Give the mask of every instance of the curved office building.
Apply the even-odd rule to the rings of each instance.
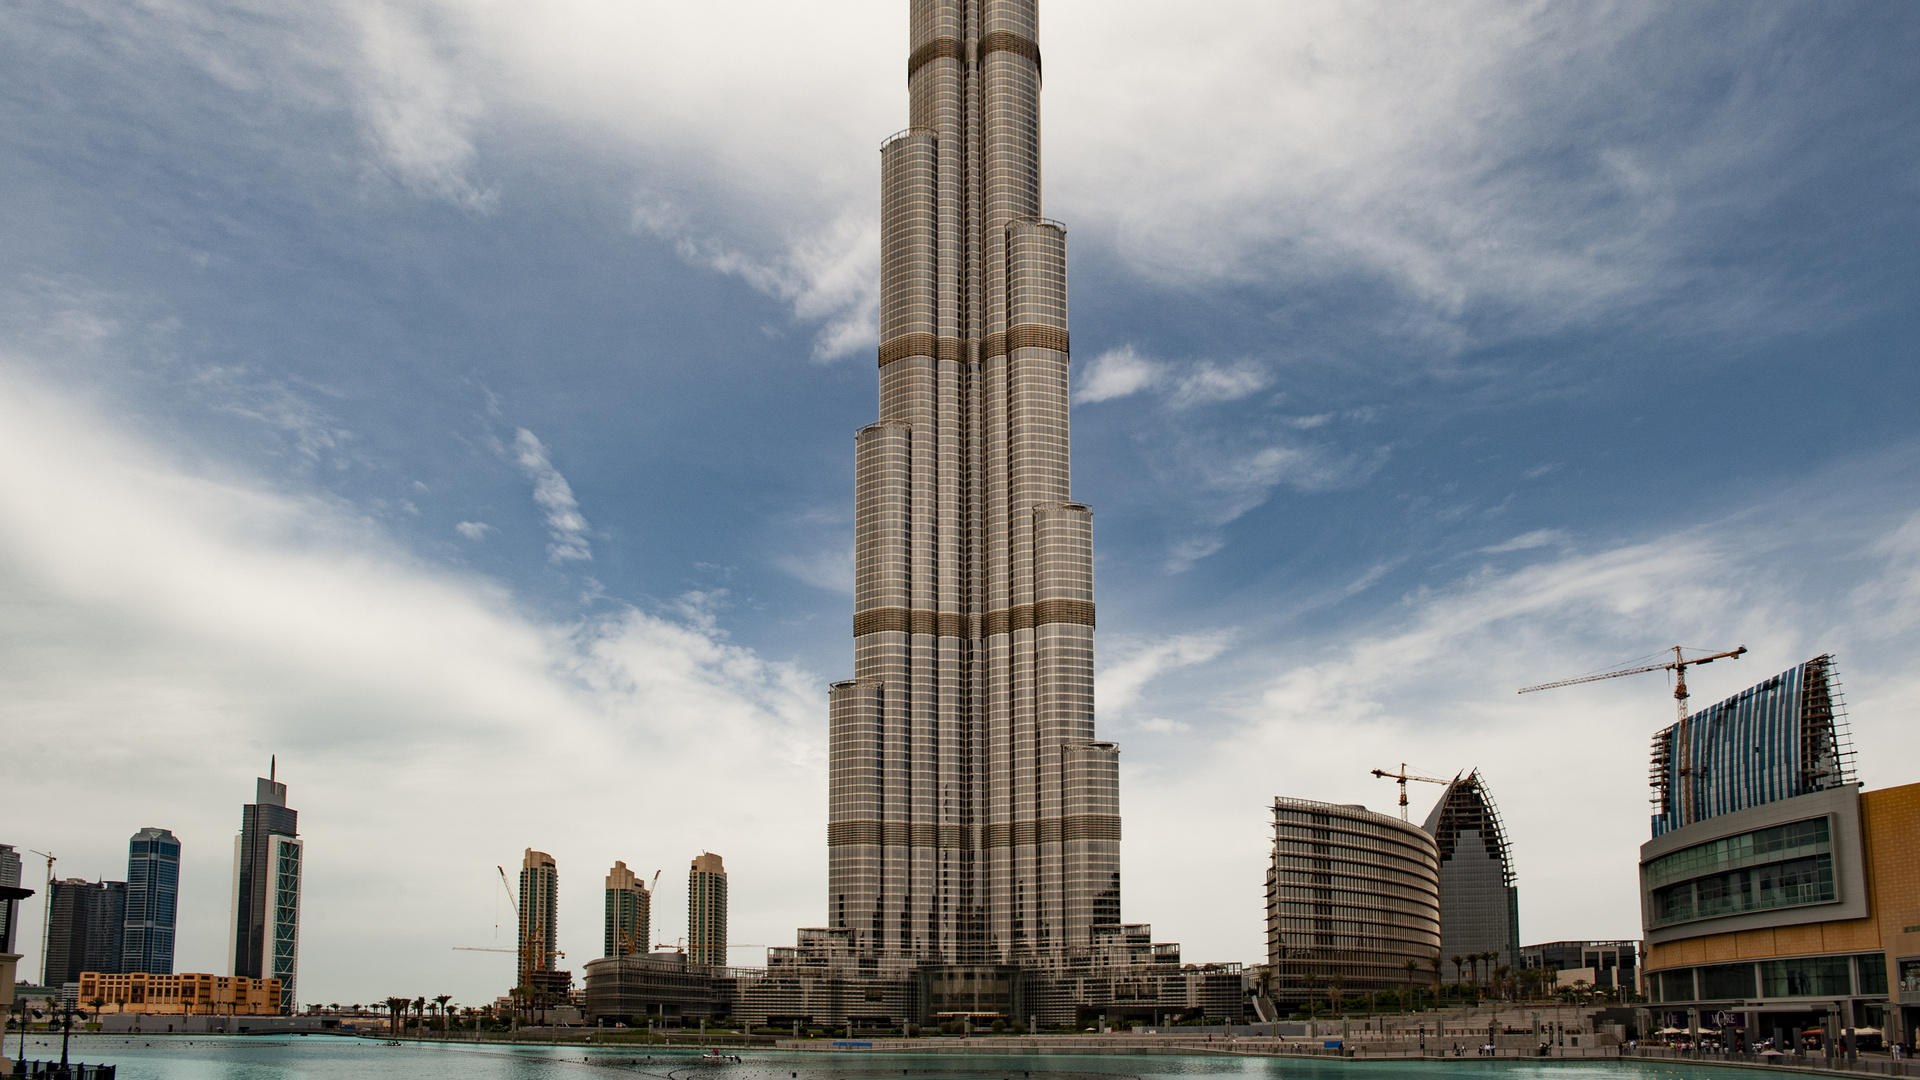
[[[1442,924],[1441,954],[1453,979],[1483,978],[1501,967],[1521,967],[1516,888],[1510,849],[1499,813],[1480,773],[1476,770],[1453,779],[1427,818],[1424,829],[1435,838],[1440,860]],[[1452,967],[1453,957],[1462,957],[1464,970]],[[1486,953],[1496,954],[1490,962],[1481,957]]]
[[[1277,797],[1273,803],[1274,842],[1267,882],[1268,961],[1274,974],[1272,996],[1279,1001],[1301,1001],[1324,990],[1333,976],[1340,976],[1346,996],[1433,983],[1432,961],[1438,957],[1441,927],[1439,857],[1433,838],[1419,827],[1360,807]]]

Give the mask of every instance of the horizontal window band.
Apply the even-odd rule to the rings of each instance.
[[[878,347],[878,366],[883,368],[896,361],[921,356],[945,360],[959,361],[966,357],[971,344],[956,337],[940,336],[925,332],[915,332],[894,336]],[[1003,355],[1020,348],[1044,348],[1069,354],[1069,332],[1065,329],[1035,324],[1020,324],[1003,333],[989,334],[978,346],[978,358],[985,359]]]
[[[1119,815],[1087,814],[1020,822],[970,826],[949,824],[892,822],[861,820],[834,822],[828,824],[828,847],[856,846],[860,845],[965,849],[988,849],[1089,840],[1120,841],[1121,828]]]
[[[1022,348],[1047,348],[1064,354],[1069,352],[1069,334],[1066,329],[1035,324],[1021,324],[1011,327],[1007,332],[990,334],[984,339],[981,349],[982,359],[1005,355]]]
[[[938,339],[933,333],[917,332],[895,336],[880,344],[878,351],[878,365],[884,367],[896,361],[916,356],[935,357]],[[958,339],[951,339],[955,341],[954,350],[958,354]]]
[[[935,38],[914,51],[908,61],[908,76],[910,80],[923,67],[934,60],[947,58],[959,60],[964,58],[965,52],[963,43],[952,37]]]
[[[987,55],[994,52],[1010,52],[1030,60],[1035,66],[1036,75],[1041,74],[1041,55],[1037,44],[1026,37],[1007,31],[995,31],[985,36],[978,44],[976,58],[983,61]],[[914,51],[908,59],[907,72],[909,80],[927,64],[939,59],[965,60],[967,51],[964,42],[950,37],[941,37],[928,42]]]
[[[1010,52],[1027,59],[1034,64],[1037,77],[1041,72],[1041,55],[1037,44],[1026,37],[1007,31],[995,31],[986,35],[980,42],[978,48],[978,57],[983,62],[988,54],[1001,51]]]
[[[1095,605],[1092,601],[1056,599],[1020,605],[981,614],[940,613],[895,606],[876,608],[854,613],[854,637],[881,632],[894,632],[974,639],[1052,624],[1095,626]]]

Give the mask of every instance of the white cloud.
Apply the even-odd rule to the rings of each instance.
[[[1162,365],[1141,355],[1130,343],[1097,356],[1083,367],[1073,400],[1079,404],[1090,404],[1129,396],[1158,384],[1165,374]]]
[[[1225,546],[1224,527],[1267,501],[1275,489],[1283,486],[1308,494],[1360,485],[1385,463],[1388,450],[1383,447],[1366,456],[1322,445],[1279,440],[1259,431],[1173,430],[1154,452],[1157,478],[1168,497],[1185,507],[1186,533],[1172,541],[1166,566],[1169,572],[1180,573]]]
[[[1837,508],[1796,490],[1781,501],[1701,528],[1592,554],[1562,553],[1509,574],[1479,569],[1445,587],[1416,592],[1360,629],[1327,633],[1317,625],[1293,638],[1238,643],[1235,672],[1222,672],[1190,707],[1238,717],[1238,723],[1165,745],[1149,765],[1132,767],[1125,790],[1130,864],[1154,869],[1129,878],[1126,918],[1155,920],[1157,936],[1184,942],[1191,956],[1254,958],[1262,954],[1257,913],[1265,822],[1260,806],[1277,795],[1362,804],[1392,814],[1395,788],[1367,771],[1406,762],[1431,776],[1482,767],[1515,843],[1523,936],[1529,940],[1632,937],[1638,930],[1633,853],[1647,835],[1646,738],[1673,720],[1669,687],[1657,673],[1521,696],[1517,688],[1582,672],[1678,642],[1750,647],[1742,663],[1714,665],[1692,680],[1695,706],[1722,698],[1822,651],[1837,652],[1848,691],[1863,780],[1872,788],[1916,779],[1902,764],[1920,752],[1920,730],[1905,721],[1920,683],[1908,664],[1920,614],[1920,514],[1841,537],[1831,530]],[[1839,594],[1782,569],[1813,563],[1859,567],[1860,585]],[[1561,841],[1570,812],[1582,821],[1583,843],[1571,849]],[[1422,817],[1436,792],[1415,786],[1413,817]],[[1165,715],[1165,703],[1145,693],[1137,706],[1150,715]],[[1753,535],[1753,520],[1767,521],[1764,545]]]
[[[494,526],[481,522],[462,521],[455,525],[455,530],[462,536],[471,541],[479,542],[485,539],[490,533],[497,531]]]
[[[1531,550],[1553,545],[1566,545],[1570,539],[1564,530],[1554,529],[1540,529],[1516,536],[1506,541],[1478,549],[1481,554],[1497,554]]]
[[[1181,376],[1170,400],[1177,406],[1190,406],[1238,400],[1263,389],[1271,384],[1271,374],[1259,365],[1245,360],[1228,366],[1203,361]]]
[[[1533,467],[1523,472],[1523,478],[1530,480],[1537,479],[1550,474],[1562,468],[1563,464],[1559,462],[1550,462]]]
[[[1683,235],[1673,227],[1690,198],[1720,199],[1713,186],[1750,184],[1745,164],[1779,149],[1780,117],[1757,103],[1688,115],[1647,94],[1649,55],[1633,45],[1665,16],[1655,9],[1458,4],[1410,11],[1392,3],[1217,4],[1201,10],[1163,0],[1077,0],[1050,5],[1047,32],[1050,213],[1113,235],[1136,268],[1165,280],[1312,284],[1359,274],[1390,282],[1419,304],[1406,328],[1445,339],[1468,307],[1496,308],[1518,325],[1545,326],[1588,318],[1609,305],[1648,299],[1682,276]],[[1589,161],[1554,156],[1569,126],[1606,140]],[[1661,121],[1636,127],[1621,120],[1657,108]],[[1705,47],[1737,51],[1739,29]],[[1132,30],[1145,24],[1167,29],[1144,40]]]
[[[352,72],[359,89],[360,110],[367,135],[385,169],[417,194],[446,200],[471,211],[489,212],[497,202],[497,192],[472,177],[478,156],[472,135],[484,112],[478,88],[450,63],[414,13],[376,0],[353,0],[344,7],[358,31],[361,62]]]
[[[115,877],[124,866],[125,836],[149,823],[171,827],[186,842],[179,966],[214,971],[222,961],[231,836],[268,754],[276,754],[309,847],[301,952],[303,991],[315,1000],[366,1000],[422,979],[470,1004],[488,1000],[511,982],[510,961],[450,949],[513,940],[494,870],[530,845],[556,854],[571,895],[589,896],[612,859],[666,869],[655,925],[682,917],[671,880],[702,847],[724,853],[734,874],[735,936],[774,942],[817,920],[824,813],[822,806],[824,689],[821,680],[728,643],[710,618],[725,602],[717,593],[684,598],[685,617],[658,617],[621,604],[601,618],[559,623],[526,615],[496,584],[424,565],[363,514],[330,498],[277,492],[247,477],[209,475],[172,462],[163,448],[130,440],[113,425],[0,369],[0,453],[36,466],[0,472],[0,694],[7,701],[9,782],[0,786],[0,814],[30,846],[60,851],[62,872]],[[598,904],[563,906],[562,948],[590,958],[600,939]],[[757,799],[714,799],[714,784],[751,775]],[[85,775],[91,796],[75,802],[72,778]],[[413,838],[424,827],[440,838],[424,849]],[[635,833],[634,820],[671,824]]]
[[[517,429],[512,449],[515,460],[534,485],[534,500],[545,512],[552,544],[548,547],[550,559],[555,563],[589,560],[593,557],[587,537],[589,527],[566,480],[551,464],[546,449],[539,439],[526,429]]]
[[[1095,683],[1096,706],[1103,715],[1124,714],[1140,697],[1147,684],[1165,672],[1208,662],[1222,653],[1234,639],[1231,631],[1218,630],[1137,641],[1103,641]]]

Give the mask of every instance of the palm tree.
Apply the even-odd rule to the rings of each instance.
[[[1404,961],[1403,966],[1407,974],[1407,986],[1404,1001],[1410,1008],[1413,995],[1413,983],[1414,973],[1419,967],[1418,959],[1408,958]]]
[[[1434,975],[1435,981],[1435,998],[1436,1008],[1441,1004],[1440,986],[1442,966],[1443,962],[1437,954],[1427,961]]]
[[[434,999],[439,1009],[442,1020],[442,1026],[443,1036],[447,1033],[446,1012],[446,1006],[452,995],[442,994],[436,996]]]
[[[1460,955],[1456,954],[1450,958],[1452,963],[1456,970],[1456,986],[1464,981],[1463,971],[1464,965],[1464,958]]]
[[[1318,972],[1312,972],[1307,975],[1309,1012],[1309,1019],[1311,1020],[1317,1017],[1317,991],[1321,977]]]
[[[390,1013],[392,1026],[392,1037],[397,1039],[401,1031],[401,1019],[404,1012],[412,1003],[408,999],[397,997],[388,997],[385,1003]]]
[[[1337,1019],[1340,1015],[1340,1007],[1345,980],[1343,974],[1335,973],[1329,981],[1330,1014]]]

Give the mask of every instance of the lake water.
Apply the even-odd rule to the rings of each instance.
[[[1439,1080],[1473,1073],[1477,1080],[1737,1080],[1740,1074],[1724,1069],[1656,1061],[1505,1060],[1393,1061],[1203,1056],[1102,1056],[878,1055],[857,1051],[829,1054],[742,1050],[740,1064],[703,1061],[694,1054],[623,1048],[405,1045],[391,1048],[372,1041],[339,1037],[93,1037],[74,1037],[71,1060],[118,1064],[120,1080],[577,1080],[626,1076],[641,1080],[1110,1080],[1169,1076],[1270,1077],[1291,1080]],[[60,1041],[28,1038],[27,1057],[57,1061]],[[7,1053],[18,1054],[16,1039],[8,1039]]]

